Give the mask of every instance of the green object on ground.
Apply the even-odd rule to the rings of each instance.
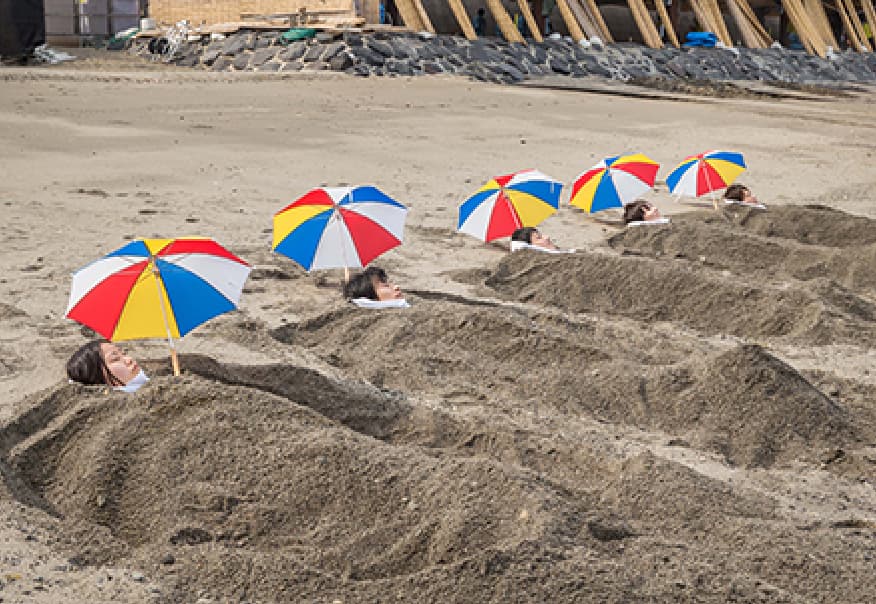
[[[288,44],[290,42],[298,40],[302,40],[314,37],[316,33],[316,30],[312,28],[299,28],[291,28],[280,35],[280,39],[284,44]]]

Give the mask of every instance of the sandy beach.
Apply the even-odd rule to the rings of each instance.
[[[89,51],[82,60],[52,68],[0,68],[0,210],[4,223],[0,260],[0,602],[299,602],[335,604],[390,602],[812,602],[865,604],[876,591],[876,112],[871,91],[803,99],[725,98],[672,94],[644,99],[604,84],[602,93],[485,84],[454,77],[366,78],[324,73],[234,74],[161,67],[132,57]],[[91,334],[64,317],[72,272],[135,237],[211,236],[254,266],[238,310],[216,318],[178,342],[184,376],[171,377],[165,341],[137,341],[124,344],[154,378],[135,396],[66,383],[64,362]],[[624,230],[615,211],[597,220],[563,201],[541,229],[575,254],[508,253],[507,241],[488,244],[455,232],[458,204],[492,176],[534,167],[568,184],[600,158],[625,152],[643,152],[662,164],[652,201],[673,220],[669,226]],[[404,244],[376,261],[409,294],[410,310],[354,310],[340,296],[341,271],[307,272],[270,250],[272,214],[314,186],[372,183],[410,207]],[[742,152],[750,169],[740,177],[770,208],[764,211],[674,200],[661,180],[686,155],[717,148]]]

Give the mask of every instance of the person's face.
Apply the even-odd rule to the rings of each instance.
[[[759,202],[756,196],[754,196],[750,190],[746,188],[743,191],[742,199],[742,203],[749,204],[758,204]]]
[[[643,207],[644,217],[644,221],[652,221],[661,218],[660,210],[654,205],[648,204]]]
[[[391,282],[374,279],[373,286],[378,300],[383,301],[403,298],[403,295],[399,287]]]
[[[540,231],[536,230],[531,234],[531,238],[530,244],[534,246],[539,247],[546,249],[557,249],[557,247],[552,241],[549,237],[543,235]]]
[[[139,366],[135,360],[121,351],[116,345],[109,343],[101,343],[101,352],[105,363],[109,371],[122,385],[126,385],[130,380],[138,374],[140,370]]]

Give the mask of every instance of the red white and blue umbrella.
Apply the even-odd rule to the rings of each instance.
[[[209,238],[189,237],[173,239],[138,239],[74,272],[66,316],[89,327],[111,341],[154,338],[168,338],[174,358],[174,369],[178,373],[173,342],[213,317],[236,308],[251,266]]]
[[[493,178],[473,195],[463,202],[459,209],[458,230],[487,242],[510,235],[516,230],[523,227],[535,227],[547,217],[557,211],[563,184],[539,171],[530,169]]]
[[[324,188],[315,188],[275,214],[273,224],[273,249],[297,262],[307,271],[334,268],[360,268],[368,265],[373,259],[402,243],[404,226],[408,208],[373,186]]]
[[[587,212],[592,213],[611,208],[621,207],[653,188],[659,164],[643,154],[633,154],[606,158],[576,178],[573,187],[570,203],[579,207]]]
[[[741,153],[715,150],[687,157],[665,179],[671,193],[678,196],[697,197],[727,187],[747,168]]]

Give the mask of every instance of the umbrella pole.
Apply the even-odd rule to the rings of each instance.
[[[161,309],[165,327],[166,329],[171,358],[172,367],[174,376],[180,376],[180,371],[179,361],[170,329],[166,310],[164,304],[164,299],[162,295],[162,290],[163,282],[155,260],[153,257],[153,275],[155,275],[157,291],[159,299],[159,305]]]

